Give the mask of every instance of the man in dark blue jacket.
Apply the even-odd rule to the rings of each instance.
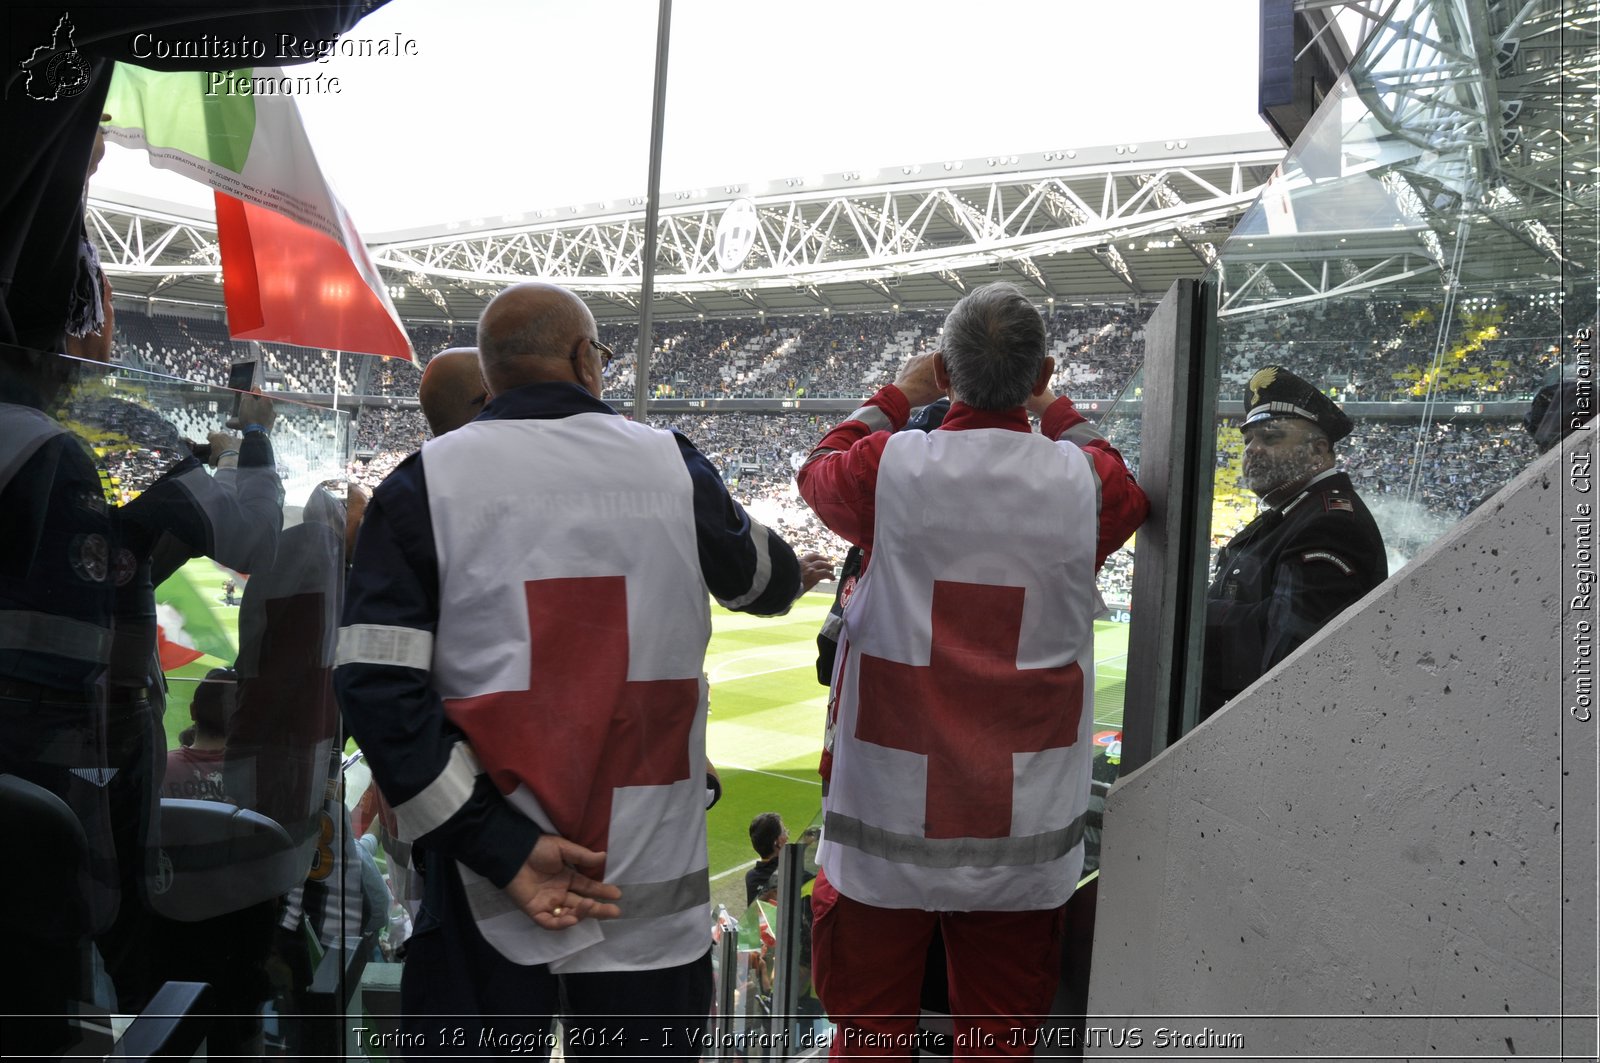
[[[558,995],[566,1005],[567,1052],[698,1057],[694,1030],[710,1005],[710,921],[705,842],[704,654],[710,631],[707,589],[728,609],[778,615],[829,569],[819,556],[802,559],[730,498],[718,474],[686,438],[624,419],[599,399],[609,352],[582,300],[553,285],[523,284],[501,293],[483,313],[478,343],[490,400],[476,420],[425,445],[377,488],[361,531],[349,584],[335,680],[342,708],[406,837],[429,854],[425,900],[408,951],[402,994],[406,1031],[426,1035],[429,1049],[482,1052],[482,1037],[511,1033],[544,1050]],[[460,1015],[439,1046],[437,1014]],[[469,1010],[518,1014],[474,1018]]]

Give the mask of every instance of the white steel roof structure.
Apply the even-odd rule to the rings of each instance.
[[[1200,276],[1284,155],[1275,138],[1262,134],[1120,145],[906,165],[875,173],[852,172],[662,193],[658,230],[654,317],[881,310],[948,304],[975,285],[1012,279],[1040,300],[1158,299],[1176,278]],[[489,297],[509,283],[533,278],[559,283],[584,295],[602,320],[629,319],[638,312],[645,203],[640,196],[621,203],[580,205],[368,238],[403,318],[473,320]],[[185,209],[124,196],[125,201],[89,200],[90,231],[121,296],[214,306],[220,302],[214,222]]]
[[[1517,290],[1537,292],[1594,284],[1597,252],[1596,107],[1600,86],[1600,5],[1557,0],[1486,3],[1463,0],[1400,0],[1372,35],[1314,123],[1295,144],[1260,205],[1245,218],[1224,249],[1220,315],[1250,314],[1336,299],[1368,290],[1416,293],[1431,300],[1459,290],[1492,295]]]

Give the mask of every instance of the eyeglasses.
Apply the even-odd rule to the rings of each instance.
[[[601,357],[602,372],[610,366],[616,357],[615,352],[605,343],[596,338],[586,340],[592,348],[599,352]],[[580,344],[575,346],[570,356],[572,361],[576,363],[581,345],[584,340],[580,340]]]

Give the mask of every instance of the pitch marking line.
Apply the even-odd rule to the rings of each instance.
[[[766,775],[799,784],[818,787],[822,785],[821,780],[811,780],[771,771],[729,763],[718,765],[719,770],[725,767],[731,770],[743,771]]]
[[[752,859],[734,867],[711,875],[709,881],[715,882],[754,867],[757,861]]]
[[[744,651],[719,659],[709,671],[708,678],[711,683],[732,682],[768,674],[805,668],[814,664],[814,654],[806,653],[797,659],[794,648],[773,647]],[[799,663],[787,664],[780,667],[729,675],[728,671],[732,666],[742,662],[762,658],[797,661]]]

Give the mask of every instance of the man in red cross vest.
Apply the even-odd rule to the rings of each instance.
[[[1031,1054],[1025,1035],[1048,1012],[1056,985],[1063,911],[1081,871],[1092,756],[1093,619],[1099,607],[1094,573],[1143,521],[1149,505],[1118,453],[1063,396],[1053,395],[1044,320],[1016,287],[993,283],[963,297],[946,319],[940,352],[912,357],[898,377],[824,437],[797,475],[800,493],[827,526],[867,553],[863,572],[843,615],[824,757],[824,832],[818,854],[823,870],[813,894],[815,976],[820,998],[837,1025],[833,1054],[907,1056],[914,1045],[924,963],[935,926],[943,933],[958,1057]],[[917,408],[946,393],[953,403],[933,432],[896,432]]]
[[[408,1059],[504,1051],[548,1055],[551,1017],[560,1003],[568,1057],[595,1055],[695,1059],[711,993],[709,884],[707,873],[704,655],[711,628],[707,590],[730,610],[779,615],[829,568],[819,556],[801,559],[732,500],[714,468],[685,437],[626,419],[600,400],[611,353],[583,301],[557,286],[524,283],[497,295],[479,321],[478,350],[490,399],[473,421],[424,444],[376,490],[361,530],[348,586],[335,681],[342,709],[396,815],[401,835],[425,852],[425,893],[407,949],[401,1001]]]

